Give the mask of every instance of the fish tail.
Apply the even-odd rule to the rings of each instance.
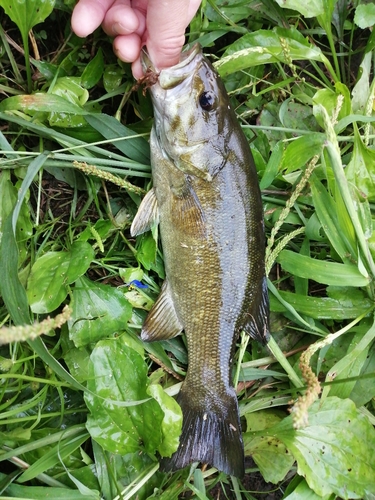
[[[195,399],[193,394],[181,392],[178,401],[182,409],[183,421],[179,447],[171,457],[162,459],[161,464],[161,470],[167,472],[181,469],[194,462],[200,462],[208,464],[227,474],[240,478],[244,477],[244,450],[238,408],[237,398],[234,389],[227,391],[224,399],[220,401],[218,396],[212,403],[205,404],[205,408],[194,407],[192,403]]]

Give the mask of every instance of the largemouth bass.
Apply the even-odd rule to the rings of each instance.
[[[162,466],[165,471],[180,469],[195,461],[207,463],[228,474],[240,477],[244,476],[244,452],[236,393],[232,385],[231,370],[237,336],[243,329],[255,339],[264,342],[268,334],[268,298],[264,266],[265,243],[262,205],[256,170],[248,144],[229,102],[223,83],[210,63],[203,55],[199,44],[183,54],[178,65],[161,71],[155,84],[150,87],[155,117],[150,139],[153,186],[142,202],[131,228],[132,235],[140,234],[156,223],[160,223],[160,234],[164,257],[166,276],[160,295],[146,318],[141,334],[143,341],[165,340],[185,331],[188,350],[188,370],[178,398],[183,414],[183,425],[179,448],[170,458],[163,459]],[[144,67],[152,65],[144,56]]]

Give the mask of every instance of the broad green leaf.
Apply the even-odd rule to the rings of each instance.
[[[306,480],[310,488],[314,490],[318,495],[323,496],[334,493],[344,499],[352,498],[363,499],[375,494],[375,455],[373,451],[375,446],[375,430],[366,417],[359,413],[353,402],[347,398],[343,400],[335,397],[329,397],[322,401],[316,401],[308,411],[309,424],[305,427],[296,431],[293,427],[292,416],[288,417],[269,431],[271,435],[280,439],[294,456],[297,462],[297,470]]]
[[[349,182],[353,183],[363,194],[367,198],[369,202],[375,202],[375,169],[370,167],[375,165],[375,152],[364,145],[359,134],[356,125],[354,131],[354,147],[352,157],[345,170],[346,176]]]
[[[253,12],[251,8],[251,5],[247,2],[236,1],[236,2],[231,1],[215,0],[215,2],[211,1],[207,2],[204,13],[210,21],[223,24],[223,21],[228,17],[234,24],[243,19],[247,19],[251,16]]]
[[[137,252],[136,257],[138,261],[142,264],[145,269],[150,270],[156,260],[157,246],[156,242],[151,232],[147,232],[142,235],[137,241],[137,248],[136,246]]]
[[[258,155],[262,154],[262,160],[268,157],[269,149],[273,150],[279,142],[287,140],[287,134],[282,130],[283,128],[279,118],[279,113],[280,105],[274,102],[268,102],[264,107],[258,119],[259,124],[266,128],[264,132],[260,132],[259,142],[261,142]],[[280,128],[281,131],[272,130],[272,128]],[[267,146],[264,145],[264,141],[267,141]],[[256,162],[256,157],[254,154],[254,158]],[[271,128],[268,132],[267,128]],[[254,153],[257,150],[253,149]]]
[[[158,450],[162,457],[169,457],[177,450],[179,443],[179,437],[181,433],[182,425],[182,412],[180,407],[174,398],[170,396],[166,393],[161,385],[157,384],[150,384],[147,391],[159,404],[164,414],[164,417],[161,425],[162,437],[162,441],[158,447]]]
[[[353,400],[357,407],[360,407],[368,403],[371,399],[375,398],[375,349],[371,348],[369,351],[362,370],[361,375],[357,381],[350,395],[350,399]]]
[[[344,380],[347,378],[356,377],[360,374],[366,359],[369,348],[375,337],[375,322],[363,336],[362,332],[357,333],[354,337],[348,353],[333,366],[328,372],[326,376],[326,381],[337,380]],[[348,398],[357,381],[346,381],[345,383],[324,387],[323,390],[322,399],[328,395],[342,398]]]
[[[320,104],[324,106],[331,118],[335,117],[335,121],[343,119],[351,113],[351,102],[349,89],[341,82],[336,82],[335,86],[335,90],[326,88],[320,89],[314,94],[313,101],[314,104]],[[320,126],[325,127],[319,116],[316,116],[318,122]],[[336,126],[335,129],[339,134],[345,127],[338,129]],[[338,101],[339,97],[341,102]],[[338,109],[339,111],[337,116]]]
[[[56,0],[0,0],[0,5],[11,19],[18,27],[23,37],[26,37],[29,31],[36,25],[44,21],[52,11]]]
[[[123,70],[118,64],[106,64],[104,69],[103,78],[103,83],[105,90],[109,93],[113,92],[117,90],[121,84],[124,75]]]
[[[291,28],[287,31],[280,28],[276,28],[272,31],[266,30],[260,30],[252,33],[248,33],[232,44],[228,48],[221,59],[214,64],[221,76],[225,76],[234,72],[239,71],[262,64],[266,64],[280,62],[289,64],[292,60],[316,60],[327,64],[327,60],[319,48],[311,44],[299,33]],[[288,55],[288,61],[286,58],[286,52]],[[281,44],[282,39],[283,47]]]
[[[355,12],[354,18],[354,22],[362,29],[370,28],[375,25],[375,3],[362,3],[357,6]]]
[[[341,320],[346,319],[355,318],[371,310],[373,304],[362,291],[351,287],[352,293],[348,293],[346,299],[337,299],[329,297],[317,297],[307,296],[289,292],[278,291],[283,300],[292,305],[296,311],[315,319]],[[271,311],[276,312],[285,312],[286,308],[270,293],[270,303]]]
[[[243,434],[245,452],[245,456],[251,456],[256,463],[263,477],[266,482],[271,482],[275,484],[282,481],[291,468],[295,460],[292,454],[288,451],[283,443],[275,436],[262,435],[262,431],[280,422],[281,418],[276,414],[261,410],[261,411],[245,414],[247,425],[247,432]]]
[[[286,494],[283,498],[283,500],[328,500],[332,498],[330,494],[326,496],[322,497],[323,496],[318,495],[310,488],[305,480],[299,477],[300,480],[297,486],[293,490],[290,494],[288,494],[289,486],[287,487]]]
[[[72,347],[64,354],[64,360],[68,367],[71,374],[75,379],[81,383],[85,383],[87,380],[89,375],[88,374],[89,358],[90,354],[88,349],[84,347],[80,348]]]
[[[88,90],[81,85],[81,78],[68,76],[58,78],[51,89],[50,95],[54,98],[57,97],[62,98],[65,102],[66,109],[64,110],[64,105],[57,109],[51,109],[48,119],[50,126],[67,127],[82,127],[86,125],[85,117],[81,116],[88,113],[86,112],[82,112],[83,107],[86,103],[89,97]],[[76,107],[82,111],[73,114],[68,111],[71,105]]]
[[[283,126],[290,129],[296,130],[300,129],[301,130],[317,131],[319,128],[310,106],[295,101],[291,98],[285,100],[280,106],[279,114],[279,118]]]
[[[97,341],[106,337],[115,335],[118,331],[123,331],[127,322],[131,316],[131,307],[128,301],[120,290],[110,286],[90,281],[86,278],[82,277],[76,281],[73,293],[71,305],[73,309],[73,313],[68,322],[69,334],[71,339],[77,347],[81,347]]]
[[[111,116],[102,113],[98,114],[90,114],[85,117],[86,121],[106,139],[113,139],[113,145],[119,149],[124,154],[133,160],[143,164],[148,164],[150,160],[149,145],[144,137],[138,137],[135,132],[121,124],[118,120]],[[132,137],[128,139],[127,137]]]
[[[86,89],[90,89],[96,85],[102,76],[104,69],[104,62],[103,53],[100,47],[98,51],[94,57],[88,64],[84,70],[81,76],[80,82],[82,86]]]
[[[290,143],[284,152],[280,167],[280,171],[284,170],[288,173],[298,170],[305,166],[307,162],[311,160],[312,157],[321,153],[325,140],[324,134],[312,133],[301,137]]]
[[[123,268],[119,269],[119,274],[124,283],[130,283],[134,280],[142,281],[144,275],[144,271],[139,267],[130,267],[128,268]]]
[[[127,291],[124,295],[131,305],[136,308],[143,309],[147,311],[149,311],[154,303],[154,299],[150,297],[141,291],[139,291],[135,289]]]
[[[63,301],[67,295],[68,291],[68,285],[85,273],[94,257],[94,252],[90,244],[86,242],[76,241],[72,246],[70,251],[64,251],[48,252],[37,259],[32,267],[27,286],[27,294],[30,306],[33,312],[44,314],[55,310]]]
[[[283,8],[295,10],[300,13],[306,18],[314,17],[318,16],[324,12],[324,4],[322,0],[308,0],[303,2],[300,0],[276,0],[277,3]]]
[[[34,115],[37,112],[51,112],[67,113],[73,115],[83,115],[88,114],[86,110],[76,104],[65,99],[59,95],[40,93],[29,95],[22,95],[14,96],[4,99],[0,104],[0,111],[25,111],[23,112]]]
[[[366,109],[367,104],[370,97],[370,82],[372,70],[373,63],[372,62],[372,56],[371,52],[365,54],[361,63],[359,73],[360,76],[352,90],[352,112],[360,114],[367,114]],[[373,87],[371,93],[371,95],[373,91]]]
[[[147,394],[148,379],[147,375],[148,367],[140,354],[122,343],[119,339],[101,341],[96,345],[91,355],[89,371],[88,389],[97,395],[86,394],[85,399],[91,414],[87,422],[87,427],[91,435],[105,450],[122,455],[143,450],[147,453],[154,454],[162,442],[163,438],[161,428],[164,415],[158,403]],[[116,402],[134,402],[134,406],[121,406]],[[136,404],[138,401],[147,401]]]
[[[279,255],[277,260],[284,270],[294,275],[304,278],[312,279],[317,282],[329,285],[340,286],[345,286],[362,287],[369,285],[369,279],[365,278],[359,271],[357,267],[348,263],[344,264],[320,260],[306,256],[287,250],[283,250]]]

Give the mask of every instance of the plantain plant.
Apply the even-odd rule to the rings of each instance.
[[[266,251],[271,307],[271,341],[265,349],[241,335],[233,367],[243,423],[247,473],[242,481],[195,464],[189,469],[166,475],[158,470],[158,457],[170,455],[177,447],[182,414],[174,398],[186,371],[187,355],[184,337],[151,344],[142,343],[138,335],[142,322],[157,296],[164,277],[162,253],[155,231],[131,240],[129,228],[140,201],[151,185],[148,138],[152,121],[150,98],[135,90],[129,67],[114,58],[110,40],[100,31],[83,41],[70,33],[71,2],[25,2],[0,0],[2,20],[0,62],[0,169],[0,394],[0,489],[3,496],[31,498],[175,498],[261,498],[272,488],[274,498],[357,498],[370,499],[375,496],[374,319],[375,238],[373,228],[375,194],[374,101],[374,4],[328,0],[204,1],[188,31],[188,43],[198,41],[210,55],[227,88],[253,152],[263,196],[268,245]],[[28,35],[37,49],[38,57],[29,57]],[[20,28],[20,41],[11,20]]]

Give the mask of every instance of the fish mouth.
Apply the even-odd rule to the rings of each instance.
[[[191,48],[186,50],[181,53],[179,62],[175,65],[171,67],[163,69],[159,71],[152,62],[146,50],[142,48],[141,57],[141,63],[144,72],[148,71],[158,74],[158,82],[161,88],[165,90],[173,88],[183,82],[192,72],[192,63],[198,55],[202,55],[202,50],[200,44],[196,43]]]

